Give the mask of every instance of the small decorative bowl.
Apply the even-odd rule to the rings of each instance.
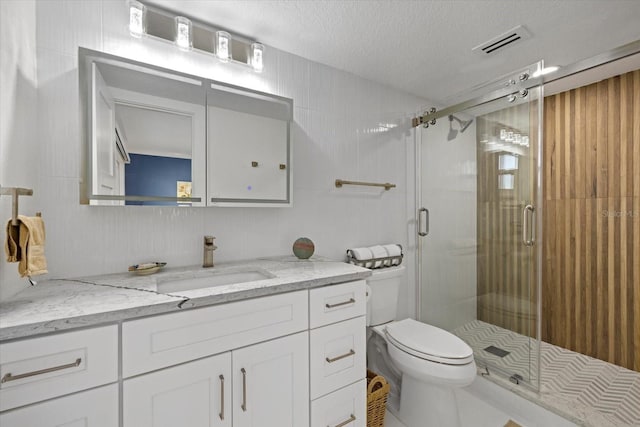
[[[134,273],[138,275],[147,275],[154,274],[162,268],[168,264],[165,262],[155,262],[151,263],[138,264],[129,266],[128,271]]]

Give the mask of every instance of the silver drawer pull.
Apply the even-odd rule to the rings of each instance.
[[[241,405],[241,409],[245,412],[247,411],[247,405],[246,386],[246,372],[245,368],[241,368],[241,370],[243,377],[243,400]]]
[[[355,299],[354,298],[350,298],[348,301],[340,302],[342,303],[330,304],[325,304],[325,307],[328,308],[333,308],[341,306],[355,303]]]
[[[5,374],[0,381],[2,383],[13,381],[25,378],[39,375],[57,371],[71,368],[80,366],[82,359],[78,357],[75,362],[67,364],[54,367],[48,368],[43,369],[22,374],[14,375],[10,373]]]
[[[345,426],[350,423],[356,420],[356,419],[355,415],[351,414],[349,418],[346,420],[334,426],[335,427],[341,427]],[[332,426],[328,426],[326,427],[330,427]]]
[[[221,411],[219,414],[220,419],[224,421],[224,377],[223,375],[219,375],[220,383],[221,387],[220,391],[221,395],[221,401],[220,403],[221,407]]]
[[[345,358],[348,357],[355,355],[355,352],[352,348],[349,352],[342,355],[331,358],[327,357],[325,360],[329,363],[332,363]]]

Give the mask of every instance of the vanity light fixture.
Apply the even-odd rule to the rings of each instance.
[[[187,18],[180,16],[174,17],[175,27],[175,44],[181,49],[187,51],[191,50],[193,46],[193,39],[192,22]]]
[[[264,45],[256,42],[251,44],[250,62],[252,67],[254,71],[259,73],[263,71],[264,65],[263,61]]]
[[[143,4],[139,2],[134,0],[130,0],[128,4],[129,6],[129,29],[130,33],[133,37],[140,38],[145,34],[146,30],[146,8]]]
[[[215,36],[215,56],[223,62],[227,62],[232,58],[231,51],[231,37],[229,33],[225,31],[216,31]]]
[[[138,38],[145,37],[173,42],[180,49],[186,51],[194,50],[205,53],[212,54],[222,62],[230,62],[250,67],[257,73],[261,73],[264,69],[264,45],[249,39],[240,36],[235,38],[227,31],[219,30],[206,24],[198,22],[194,23],[187,17],[174,15],[169,11],[158,8],[154,5],[148,7],[139,1],[135,0],[126,0],[129,12],[129,31],[132,37]],[[235,45],[238,58],[233,58],[232,43]],[[194,32],[197,28],[199,36],[194,45]],[[213,47],[211,44],[205,45],[204,39],[213,41]],[[173,19],[173,31],[169,28]]]

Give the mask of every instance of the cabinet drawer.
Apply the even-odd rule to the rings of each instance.
[[[365,302],[366,287],[364,279],[362,280],[343,284],[323,287],[310,290],[310,304],[309,308],[310,312],[310,328],[315,328],[366,314],[366,300]]]
[[[191,310],[127,322],[122,326],[123,377],[127,377],[219,353],[251,344],[308,329],[308,309],[307,290],[289,293]]]
[[[310,365],[311,399],[314,399],[366,377],[366,332],[365,317],[361,316],[353,319],[313,330],[310,333]]]
[[[0,426],[5,427],[61,427],[118,427],[119,423],[118,396],[118,388],[117,384],[110,385],[68,396],[58,398],[34,405],[5,412],[0,414]]]
[[[316,400],[311,403],[311,427],[333,427],[337,426],[354,427],[366,427],[366,380],[363,379],[354,384],[343,388]]]
[[[24,427],[28,426],[49,427],[118,427],[118,384],[112,384],[107,386],[51,400],[0,414],[0,426],[5,427]]]
[[[231,354],[227,352],[219,355],[195,361],[125,380],[123,384],[123,427],[173,427],[178,426],[201,427],[230,427],[232,418],[231,409],[231,390],[232,386],[231,369]]]
[[[117,325],[12,342],[0,345],[0,411],[2,411],[62,395],[117,381],[118,377],[118,336]]]

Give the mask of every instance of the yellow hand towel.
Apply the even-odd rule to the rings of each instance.
[[[7,258],[7,262],[16,262],[20,261],[21,257],[21,253],[19,243],[19,225],[13,226],[10,219],[7,224],[6,231],[5,250]]]
[[[39,275],[48,273],[47,268],[47,264],[44,252],[45,238],[45,229],[44,222],[41,217],[30,217],[19,215],[18,217],[19,225],[19,244],[22,256],[20,260],[18,269],[21,277]]]

